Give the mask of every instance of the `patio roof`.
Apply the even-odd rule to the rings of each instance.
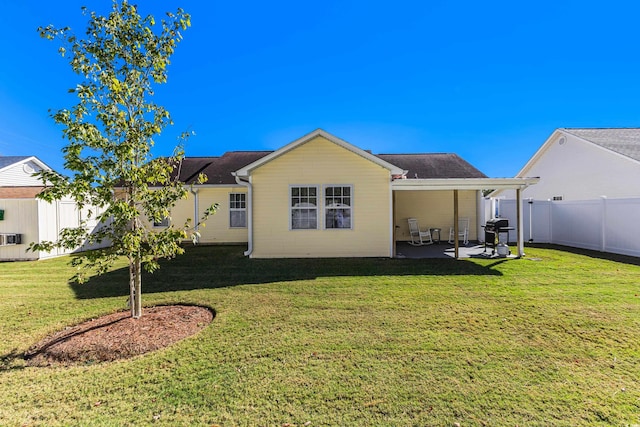
[[[535,177],[527,178],[458,178],[436,179],[397,179],[392,182],[392,190],[468,190],[523,189],[538,182],[541,178]]]

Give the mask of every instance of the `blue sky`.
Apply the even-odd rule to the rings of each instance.
[[[139,12],[158,17],[181,6],[192,15],[192,27],[186,31],[170,66],[168,83],[157,89],[157,101],[171,111],[175,125],[164,132],[153,151],[158,155],[170,154],[180,132],[190,129],[197,134],[186,145],[187,156],[220,155],[229,150],[274,150],[319,127],[353,144],[377,153],[455,152],[491,177],[512,177],[557,127],[640,127],[640,3],[635,1],[607,1],[539,0],[535,2],[493,1],[321,1],[138,1]],[[63,170],[61,149],[66,143],[47,111],[73,106],[76,98],[66,91],[80,81],[57,52],[58,44],[40,39],[35,29],[40,25],[69,26],[82,35],[87,23],[79,8],[108,12],[112,2],[106,1],[8,2],[3,6],[0,70],[0,155],[35,155],[56,170]]]

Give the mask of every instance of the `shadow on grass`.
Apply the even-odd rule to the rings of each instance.
[[[557,250],[593,258],[617,262],[633,265],[640,266],[640,258],[632,256],[597,251],[566,246],[554,244],[543,244],[529,243],[525,246],[533,248],[548,249]]]
[[[147,293],[201,289],[210,289],[249,284],[262,284],[285,281],[311,280],[321,277],[350,276],[476,275],[502,275],[499,271],[492,269],[493,265],[483,266],[471,261],[448,259],[399,259],[375,258],[286,259],[249,259],[243,255],[244,246],[206,246],[187,246],[185,254],[170,260],[161,261],[161,269],[152,274],[145,273],[143,277],[143,292]],[[93,278],[83,284],[69,283],[78,299],[128,296],[128,268],[124,268]]]

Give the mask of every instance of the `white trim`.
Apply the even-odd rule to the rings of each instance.
[[[248,180],[243,180],[234,173],[232,173],[238,185],[247,187],[247,227],[248,247],[244,254],[246,256],[251,257],[253,250],[253,205],[252,201],[253,197],[253,188],[250,177]]]
[[[321,136],[326,139],[390,171],[392,175],[403,175],[405,171],[381,159],[374,155],[351,144],[321,129],[316,130],[296,140],[236,171],[237,176],[248,176],[253,170],[290,151],[318,136]]]
[[[394,180],[391,184],[392,190],[473,190],[496,189],[523,189],[538,182],[541,178],[533,177],[528,178],[467,178],[435,179],[408,179]]]
[[[354,230],[354,217],[353,213],[354,197],[354,184],[323,184],[322,189],[322,210],[321,215],[323,224],[322,225],[322,230]],[[350,204],[348,208],[350,212],[350,216],[349,221],[351,226],[347,228],[326,228],[326,221],[327,210],[326,199],[327,197],[326,192],[327,187],[338,188],[336,187],[343,188],[347,187],[350,188],[350,193],[349,197],[350,201]],[[344,197],[343,195],[338,197]],[[334,208],[328,208],[331,209],[336,209]]]
[[[320,210],[320,205],[322,196],[320,193],[320,185],[316,184],[289,184],[289,195],[288,199],[289,211],[289,231],[297,231],[301,230],[305,231],[314,230],[320,230],[319,224]],[[316,203],[315,207],[316,215],[316,228],[293,228],[293,218],[292,193],[293,188],[316,188]],[[308,207],[309,210],[314,208]]]
[[[229,214],[229,221],[228,228],[233,229],[246,229],[248,221],[247,214],[247,192],[228,192]],[[233,226],[231,222],[231,212],[244,212],[245,216],[245,226]],[[244,200],[239,201],[244,203],[244,208],[232,208],[232,204],[231,197],[233,195],[239,195],[244,196]],[[238,201],[233,201],[236,202]]]
[[[191,186],[194,188],[200,189],[213,188],[239,188],[246,187],[245,185],[237,184],[183,184],[186,186]],[[152,189],[161,189],[165,187],[163,186],[150,186],[147,188]]]

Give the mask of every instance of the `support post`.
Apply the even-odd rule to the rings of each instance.
[[[453,193],[454,197],[454,251],[455,259],[459,259],[459,246],[458,235],[459,231],[458,216],[459,215],[458,208],[458,191],[456,188]]]
[[[518,258],[524,257],[524,233],[523,214],[522,193],[522,189],[518,188],[516,191],[516,201],[517,223],[517,246]]]

